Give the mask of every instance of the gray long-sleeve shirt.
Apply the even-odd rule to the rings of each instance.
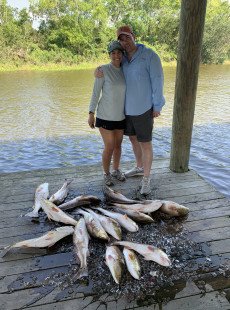
[[[97,108],[97,117],[104,120],[116,121],[120,121],[125,119],[124,109],[125,99],[125,94],[126,88],[125,81],[122,69],[115,67],[110,63],[102,66],[104,77],[102,78],[95,78],[94,86],[90,104],[89,111],[94,112]]]

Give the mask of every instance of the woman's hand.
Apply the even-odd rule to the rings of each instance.
[[[95,118],[94,113],[90,113],[88,119],[88,123],[90,127],[90,128],[94,129],[95,127]]]

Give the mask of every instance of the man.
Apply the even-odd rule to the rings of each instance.
[[[126,124],[125,135],[128,135],[132,145],[136,161],[136,167],[126,172],[124,176],[129,177],[139,175],[143,175],[140,193],[146,195],[151,192],[150,183],[150,174],[153,158],[152,141],[153,119],[159,116],[165,101],[163,94],[163,72],[160,59],[156,53],[142,44],[135,44],[135,36],[130,26],[122,26],[117,31],[117,38],[125,51],[125,55],[122,64],[124,74],[126,83],[125,113],[126,117]]]

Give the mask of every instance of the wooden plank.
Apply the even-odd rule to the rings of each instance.
[[[68,274],[69,272],[69,267],[70,266],[67,265],[63,266],[59,266],[47,269],[36,270],[36,271],[20,273],[9,275],[4,276],[4,279],[0,279],[0,296],[4,293],[8,293],[12,290],[16,291],[17,290],[21,290],[33,288],[41,286],[46,282],[45,279],[54,277],[55,274],[57,278],[61,273],[64,274]]]
[[[218,310],[220,309],[225,310],[229,310],[229,308],[226,308],[227,303],[226,300],[218,291],[207,293],[204,297],[203,293],[197,294],[194,298],[186,297],[180,300],[180,304],[181,308],[178,308],[169,301],[168,303],[164,302],[164,308],[160,305],[156,304],[148,306],[135,307],[129,300],[124,300],[124,298],[117,300],[107,302],[103,301],[91,299],[91,301],[87,298],[85,303],[80,304],[80,301],[77,299],[63,301],[47,304],[30,307],[27,309],[42,310],[51,310],[49,309],[61,310],[65,309],[72,310],[106,310],[121,310],[125,309],[148,310],[162,310],[160,309],[169,310],[179,309],[188,310],[194,309],[199,310],[203,310],[207,304],[207,306],[211,305],[211,307],[205,309],[212,310]],[[201,298],[201,303],[199,307],[199,301]],[[196,304],[193,305],[194,299]],[[218,308],[220,304],[221,304],[221,308]]]
[[[32,300],[33,302],[35,297],[36,300],[36,296],[34,297],[34,292],[40,292],[39,286],[36,290],[35,285],[32,292],[30,288],[31,287],[24,287],[23,289],[23,285],[28,285],[25,283],[18,287],[15,286],[15,290],[22,289],[24,291],[19,293],[19,292],[16,291],[10,294],[2,295],[0,295],[0,297],[3,296],[4,303],[5,303],[7,307],[6,310],[10,309],[11,304],[9,303],[13,300],[20,297],[18,296],[20,296],[24,298],[25,305],[31,302],[31,295],[33,298]],[[11,275],[13,276],[7,276],[7,278],[0,282],[3,282],[2,286],[0,283],[0,287],[1,292],[4,292],[7,288],[8,290],[8,285],[13,284],[11,283],[15,281],[15,274]],[[51,293],[49,294],[48,299],[44,298],[38,301],[38,304],[44,305],[42,304],[46,303],[51,304],[51,302],[54,302],[54,297],[58,295],[56,291],[55,294]],[[53,265],[53,261],[51,259],[50,261],[51,265],[49,265],[49,269],[46,270],[45,275],[48,277],[54,270],[54,274],[57,271],[52,268],[56,268],[58,265]],[[229,283],[230,279],[228,279],[222,283],[222,285],[223,289],[226,285],[229,285],[225,283]],[[56,270],[60,272],[64,272],[66,268],[60,268],[62,269],[58,269]],[[39,278],[40,277],[36,274],[34,274],[34,279],[39,282],[40,281],[35,279]],[[194,292],[191,292],[191,289],[188,290],[190,296],[194,294]],[[38,267],[37,271],[43,273],[43,278],[44,276],[44,270],[40,271]],[[180,298],[185,296],[186,294],[185,293],[181,294],[180,293]],[[60,262],[60,258],[56,258],[56,263]],[[12,296],[11,297],[9,302],[8,295]],[[27,292],[26,296],[24,294],[25,289]],[[25,261],[24,265],[29,265]],[[228,259],[230,259],[230,254],[229,252]],[[202,260],[198,263],[202,264]],[[208,278],[208,274],[204,277]],[[28,269],[23,269],[28,272]],[[66,260],[67,263],[70,260]],[[43,290],[43,294],[44,296],[44,292]],[[202,275],[198,276],[201,277]],[[24,274],[23,277],[25,276]],[[29,294],[29,299],[28,297]],[[6,295],[6,300],[5,298]],[[124,308],[119,308],[122,309]]]
[[[188,187],[187,189],[185,184],[185,189],[183,189],[171,186],[172,189],[169,189],[169,187],[163,188],[160,185],[159,189],[153,187],[153,191],[152,198],[161,199],[168,199],[172,197],[176,197],[179,198],[186,194],[186,197],[191,195],[195,196],[203,193],[205,194],[209,193],[213,194],[215,193],[218,198],[223,198],[223,195],[217,192],[214,192],[212,188],[209,185],[197,186],[194,184],[195,187]],[[87,194],[91,194],[96,191],[103,196],[102,189],[102,183],[97,184],[93,183],[88,183],[86,187],[85,182],[84,181],[83,188],[79,185],[74,188],[73,185],[69,190],[73,192],[75,190],[76,195]],[[1,203],[1,210],[7,210],[6,205],[8,204],[25,203],[29,201],[34,201],[34,192],[29,194],[23,194],[15,196],[9,196],[5,199],[4,203]],[[130,186],[130,182],[119,184],[117,184],[116,189],[119,190],[119,187],[122,187],[122,193],[126,195],[133,195],[139,186],[140,181],[135,183],[135,186]],[[59,186],[55,191],[60,188]],[[187,202],[193,202],[191,201],[184,201]],[[206,198],[203,199],[206,200]]]
[[[222,239],[224,240],[219,240],[210,242],[209,245],[211,252],[213,255],[217,254],[221,254],[226,252],[226,250],[229,251],[230,247],[230,239]]]
[[[228,207],[218,207],[220,208],[211,209],[207,209],[199,211],[190,211],[187,221],[188,222],[200,220],[204,219],[208,219],[218,217],[229,216],[230,214],[230,208]],[[33,210],[30,208],[24,208],[21,210],[16,210],[14,215],[18,214],[19,215],[11,220],[8,218],[3,217],[1,221],[0,220],[2,230],[4,228],[5,228],[13,226],[16,229],[17,226],[26,225],[31,225],[30,219],[25,217],[21,216],[22,215],[31,210]],[[173,200],[177,202],[181,202],[176,199],[175,200],[172,198],[169,200]],[[99,198],[103,199],[103,195]],[[132,197],[129,194],[128,197]],[[187,195],[186,198],[188,198]],[[182,198],[181,196],[180,199]]]
[[[0,296],[2,296],[4,301],[10,309],[10,303],[7,295],[11,295],[11,300],[17,299],[19,295],[24,297],[24,305],[28,305],[28,303],[33,302],[33,307],[37,305],[42,306],[46,304],[50,305],[54,302],[64,302],[57,297],[61,292],[60,288],[54,286],[54,290],[49,290],[47,287],[47,296],[42,289],[38,286],[21,288],[18,280],[18,287],[15,283],[15,290],[9,294],[1,294]],[[207,293],[215,291],[215,286],[224,289],[225,287],[230,285],[230,279],[222,276],[218,279],[217,278],[213,278],[211,273],[207,273],[198,277],[194,276],[192,278],[194,282],[188,281],[186,286],[184,288],[183,281],[182,283],[178,281],[175,284],[176,287],[169,287],[170,290],[174,290],[178,294],[175,296],[175,300],[180,300],[185,298],[199,295],[202,290],[197,287],[195,283],[201,279],[205,279],[205,282],[210,284],[205,286]],[[103,300],[107,304],[112,301],[115,301],[119,303],[120,309],[125,309],[128,305],[135,308],[135,301],[127,304],[127,300],[125,297],[121,304],[122,298],[117,301],[113,295],[111,296],[106,294],[102,296],[98,296],[95,300]],[[83,297],[81,292],[80,286],[78,290],[78,285],[76,285],[74,290],[72,286],[72,294],[65,298],[69,301],[77,299]],[[37,299],[33,296],[36,291],[40,295]],[[48,271],[47,271],[47,277],[52,274]],[[36,274],[35,275],[35,279],[40,277]],[[14,281],[14,276],[12,276],[11,280]],[[65,269],[61,269],[61,272],[65,271]],[[25,294],[23,293],[27,292],[27,299]],[[11,287],[10,279],[8,282]],[[164,288],[164,290],[167,291],[167,287]],[[147,303],[149,298],[146,298]],[[31,296],[33,297],[31,302]],[[57,271],[55,269],[54,273]],[[44,278],[44,272],[43,275]]]
[[[169,185],[160,185],[160,191],[158,191],[158,194],[161,195],[166,192],[171,192],[169,193],[175,192],[176,195],[179,195],[179,191],[181,191],[182,184],[184,189],[187,189],[192,190],[195,192],[201,189],[202,187],[204,191],[207,187],[203,182],[199,182],[195,181],[193,182],[185,182],[187,183],[181,182],[176,182],[176,184],[173,183]],[[12,202],[12,207],[14,208],[13,204],[23,202],[34,201],[34,189],[33,191],[23,192],[20,194],[7,196],[4,200],[4,203],[1,204],[2,208],[7,204],[11,204]],[[85,182],[82,184],[74,185],[74,184],[69,188],[69,192],[70,194],[77,190],[79,192],[84,192],[85,190]],[[100,186],[96,186],[95,187],[93,183],[88,183],[87,186],[88,188],[92,187],[93,188],[94,186],[94,191],[97,189],[101,193],[101,197],[103,197],[103,195],[101,185]],[[133,183],[131,186],[130,182],[127,182],[126,186],[132,189],[134,184],[135,188],[139,185],[139,182]],[[50,191],[50,193],[53,193],[59,189],[63,184],[59,185],[61,186],[57,186],[55,191]],[[8,207],[3,210],[6,214],[9,208],[9,211],[12,211],[12,209]],[[89,188],[88,193],[92,192]],[[125,188],[124,184],[122,188]],[[1,215],[4,216],[4,213]]]
[[[0,228],[1,226],[1,222],[2,218],[3,220],[15,217],[19,219],[20,221],[20,217],[31,210],[32,210],[33,201],[30,202],[13,204],[6,204],[8,205],[2,204],[0,207],[1,215],[0,224]],[[189,207],[190,211],[190,212],[200,210],[204,210],[221,207],[230,207],[230,200],[226,198],[219,198],[219,199],[207,201],[194,202],[190,203],[184,203],[185,206]],[[100,195],[101,199],[103,199],[103,195]],[[66,202],[70,199],[67,197]],[[4,210],[1,210],[1,206],[2,208]]]
[[[193,232],[190,234],[190,238],[196,242],[206,242],[219,240],[228,239],[230,238],[230,232],[229,225],[228,227],[211,229],[207,230]],[[230,243],[228,249],[229,251],[230,249]]]
[[[13,275],[22,274],[29,272],[33,272],[41,270],[41,269],[46,270],[70,265],[75,267],[76,261],[74,255],[74,253],[70,252],[65,253],[58,253],[45,255],[41,256],[33,257],[33,255],[30,257],[18,260],[16,254],[15,256],[13,252],[10,260],[8,260],[8,256],[4,258],[0,258],[0,278]],[[220,263],[218,264],[224,263],[230,265],[230,249],[223,246],[226,244],[224,240],[222,246],[223,251],[215,254],[223,254],[219,258],[218,256],[214,257],[213,255],[213,259]],[[189,260],[192,261],[197,262],[197,264],[204,264],[206,261],[206,256],[204,257],[197,257],[193,260]],[[212,242],[210,242],[210,249],[212,249]],[[188,266],[188,270],[192,267]],[[212,258],[212,255],[208,256]],[[218,246],[221,248],[221,245]],[[192,266],[192,264],[189,265]]]
[[[50,181],[46,179],[40,180],[35,181],[37,182],[32,182],[29,180],[24,180],[22,179],[19,183],[15,184],[11,184],[7,186],[1,188],[1,195],[4,195],[5,197],[16,194],[21,192],[34,193],[37,186],[44,182],[48,182],[50,185],[50,193],[56,190],[63,185],[64,179],[72,179],[64,176],[57,180],[52,179]],[[178,182],[185,182],[198,181],[203,182],[204,185],[208,185],[201,179],[190,175],[185,176],[181,175],[173,175],[167,172],[163,173],[158,174],[156,172],[153,176],[152,181],[153,186],[157,186],[171,184]],[[70,188],[74,187],[74,185],[79,185],[83,187],[87,182],[88,184],[88,179],[84,178],[78,179],[79,178],[74,178]],[[134,177],[133,178],[129,178],[126,182],[122,183],[122,186],[126,184],[130,184],[134,186],[140,182],[141,178],[139,177]],[[102,174],[99,176],[94,176],[88,175],[90,178],[90,183],[102,183]]]
[[[152,187],[160,187],[162,191],[165,190],[171,190],[183,188],[187,189],[188,188],[207,186],[204,180],[198,179],[189,178],[189,179],[175,177],[171,178],[166,177],[162,179],[162,175],[160,172],[159,177],[155,174],[152,182]],[[9,197],[15,197],[15,195],[20,202],[20,196],[25,195],[30,195],[33,199],[36,188],[40,184],[32,185],[30,181],[30,183],[21,182],[23,183],[18,184],[13,188],[1,189],[0,193],[2,197],[2,201],[6,202]],[[70,190],[73,190],[77,188],[84,188],[86,183],[87,179],[86,177],[79,179],[74,178],[69,187]],[[50,195],[58,190],[64,183],[64,178],[63,180],[53,181],[49,184],[49,189]],[[102,176],[91,176],[91,175],[87,177],[90,179],[87,183],[88,186],[92,186],[96,183],[102,183]],[[141,178],[128,178],[124,185],[131,186],[133,187],[140,183]]]
[[[87,171],[86,171],[84,175],[80,176],[75,174],[74,176],[66,175],[68,174],[63,174],[62,177],[58,177],[52,176],[49,178],[44,177],[42,178],[38,178],[35,180],[27,179],[23,178],[19,179],[15,182],[9,181],[8,183],[4,182],[1,187],[4,191],[10,188],[21,187],[22,189],[26,186],[32,186],[34,187],[40,184],[40,183],[47,182],[51,184],[55,184],[59,182],[60,184],[63,183],[64,179],[72,179],[77,181],[75,182],[82,182],[85,180],[89,181],[89,179],[85,176],[91,176],[89,177],[93,179],[98,180],[102,179],[102,171],[98,174],[92,174]],[[160,181],[167,182],[167,181],[171,182],[176,179],[179,180],[184,180],[189,181],[194,180],[198,180],[202,181],[203,180],[199,177],[193,172],[192,171],[188,173],[184,174],[178,174],[170,172],[171,171],[165,168],[161,168],[163,169],[158,169],[151,173],[153,182],[157,181],[158,182],[162,182]],[[136,177],[129,178],[127,179],[131,182],[136,180],[140,180],[141,177]]]
[[[1,266],[0,273],[0,278],[3,277],[7,276],[12,275],[34,271],[38,271],[40,269],[47,269],[60,267],[69,265],[70,263],[74,266],[76,263],[74,256],[73,257],[74,254],[70,252],[66,252],[68,253],[61,253],[36,257],[35,259],[31,258],[16,261],[17,262],[15,265],[15,261],[11,261],[1,263],[0,266]]]
[[[39,237],[41,235],[57,227],[58,226],[54,223],[46,223],[46,225],[38,225],[31,222],[17,227],[13,226],[7,227],[0,229],[0,248],[9,244],[13,244],[19,241],[25,240],[27,239]]]
[[[177,309],[189,310],[193,309],[198,310],[202,310],[206,309],[211,310],[229,310],[229,303],[227,299],[217,291],[213,291],[215,292],[206,293],[206,294],[202,293],[192,296],[179,299],[175,299],[168,302],[169,303],[164,303],[164,310],[179,310]],[[137,307],[133,309],[140,310],[153,310],[153,305],[149,305],[151,306],[143,307]],[[162,309],[161,307],[157,309]]]
[[[204,202],[203,201],[188,203],[184,204],[192,211],[198,211],[215,208],[224,207],[230,207],[230,199],[226,198],[219,198],[221,199],[212,200]]]
[[[8,217],[0,219],[0,226],[2,229],[7,227],[24,225],[28,223],[30,226],[30,220],[22,215],[32,210],[31,207],[33,205],[31,201],[26,203],[19,203],[15,205],[21,208],[15,213],[19,215],[10,219],[10,221]],[[196,220],[225,216],[229,215],[229,207],[224,207],[222,208],[206,209],[202,211],[191,211],[188,218],[188,222]],[[194,200],[194,198],[196,202],[197,200],[204,201],[204,205],[206,203],[206,199],[211,198],[215,199],[222,198],[222,194],[219,195],[218,191],[213,193],[208,193],[200,194],[183,196],[171,197],[167,197],[167,199],[186,205],[185,201],[190,202]],[[135,198],[135,195],[127,194],[129,193],[123,192],[126,196],[131,198]],[[163,199],[162,197],[156,196],[157,199]],[[102,199],[103,199],[103,196],[95,195]],[[94,194],[93,192],[90,193]]]
[[[0,240],[5,238],[5,241],[8,241],[10,237],[17,237],[16,239],[20,238],[20,236],[26,235],[30,236],[32,235],[36,236],[38,233],[42,233],[49,230],[55,228],[55,223],[49,222],[44,223],[44,219],[41,218],[36,221],[40,222],[33,222],[30,218],[26,217],[20,218],[13,218],[9,223],[8,219],[0,221],[1,225],[0,226]],[[230,217],[229,219],[230,212],[230,208],[224,208],[217,210],[219,212],[215,212],[215,216],[213,219],[213,213],[211,212],[207,215],[211,218],[203,218],[203,214],[199,213],[202,218],[200,221],[196,213],[196,221],[190,219],[190,215],[193,216],[191,211],[187,220],[183,224],[184,228],[188,229],[190,232],[199,231],[215,228],[226,227],[230,227]],[[224,211],[228,215],[223,216]],[[219,214],[219,217],[216,217],[216,214]],[[71,215],[71,212],[68,213]],[[46,224],[49,223],[49,225]]]
[[[64,174],[62,178],[43,179],[39,179],[32,183],[30,179],[24,179],[18,180],[13,184],[9,184],[2,186],[0,190],[0,194],[5,198],[7,197],[24,193],[29,193],[34,194],[35,190],[40,183],[48,182],[50,186],[49,185],[50,194],[58,189],[63,185],[64,179],[74,179],[69,188],[74,188],[79,186],[83,187],[86,182],[90,184],[101,183],[102,181],[102,172],[98,175],[93,175],[86,172],[86,174],[82,177],[70,177]],[[191,175],[186,174],[184,175],[180,174],[176,174],[170,173],[168,169],[163,171],[155,170],[152,176],[152,185],[154,186],[171,185],[176,186],[176,182],[189,182],[196,181],[200,184],[207,185],[207,183],[196,175]],[[140,182],[141,177],[135,177],[127,179],[126,183],[135,186],[135,182],[136,183]]]
[[[67,300],[58,300],[57,297],[60,293],[60,288],[56,287],[55,289],[45,296],[39,299],[39,295],[36,303],[36,296],[35,299],[32,293],[33,300],[25,298],[26,303],[24,305],[28,304],[30,302],[35,301],[33,304],[33,309],[40,309],[37,307],[46,307],[46,305],[52,306],[55,301],[55,308],[56,310],[56,305],[65,303],[66,306],[71,305],[72,301],[75,301],[75,305],[78,305],[78,299],[83,298],[82,294],[77,291],[72,290],[72,296],[67,297]],[[106,294],[100,297],[99,296],[91,301],[90,305],[91,309],[95,309],[94,307],[98,301],[103,301],[103,304],[107,306],[106,310],[115,305],[119,305],[119,310],[124,309],[131,309],[130,308],[140,309],[135,302],[130,302],[126,297],[120,298],[117,301],[114,296],[110,296]],[[193,297],[199,298],[198,297],[202,291],[200,288],[199,290],[193,281],[189,280],[186,285],[185,288],[176,295],[174,301],[178,301],[179,303],[184,302],[189,300],[193,301]],[[24,293],[27,292],[27,295],[31,295],[31,293],[39,292],[39,289],[33,288],[33,291],[29,288],[22,291],[14,292],[10,294],[12,299],[18,298],[18,296],[25,297]],[[7,310],[10,309],[10,304],[9,299],[7,295],[2,295],[7,306]],[[206,285],[207,295],[213,292],[217,293],[211,286]],[[167,302],[169,303],[164,303],[165,306],[171,307],[171,301]],[[218,299],[218,303],[212,303],[212,305],[218,305],[220,301]],[[87,304],[85,309],[88,309],[89,304]],[[207,279],[211,275],[207,274]],[[226,305],[226,300],[224,300],[224,305]],[[184,309],[183,307],[178,309]],[[113,302],[112,305],[109,303]],[[192,309],[190,308],[184,308],[187,309]]]
[[[89,173],[97,171],[102,171],[102,166],[100,162],[99,164],[74,166],[70,167],[66,167],[49,169],[42,169],[26,171],[17,172],[9,173],[1,173],[0,176],[0,180],[6,181],[6,180],[26,178],[43,177],[59,175],[66,175],[75,173],[76,175],[81,173],[85,174],[85,172]],[[158,158],[154,160],[152,165],[152,169],[159,168],[168,168],[169,166],[169,159],[162,158]],[[122,168],[127,168],[131,167],[136,163],[133,161],[130,161],[122,163]]]
[[[210,255],[223,255],[223,257],[229,257],[224,254],[229,254],[229,249],[230,239],[222,239],[224,240],[210,241],[209,241],[207,246],[207,243],[204,243],[205,250],[206,252],[207,248],[210,253]],[[4,258],[0,258],[0,263],[6,263],[10,261],[24,260],[32,258],[38,258],[42,255],[38,252],[37,254],[35,249],[35,252],[30,253],[22,253],[18,251],[14,252],[9,252]],[[202,242],[201,245],[202,247]]]
[[[220,217],[208,219],[202,219],[202,220],[186,222],[184,225],[184,227],[188,229],[191,232],[207,230],[215,228],[228,227],[230,226],[230,218],[227,216],[223,217]]]
[[[209,209],[198,211],[190,212],[187,220],[188,222],[193,221],[197,221],[197,220],[214,218],[219,217],[225,216],[229,216],[230,214],[230,208],[228,207],[221,207],[213,209],[207,210]]]
[[[23,290],[17,291],[11,294],[5,294],[1,295],[1,310],[9,310],[20,309],[28,306],[29,305],[33,305],[34,303],[35,302],[41,298],[41,294],[38,290],[38,292],[34,291],[34,289],[30,289],[26,290]],[[75,304],[75,309],[83,309],[89,305],[92,301],[93,300],[93,296],[89,296],[84,298],[78,298],[73,300]],[[48,288],[46,288],[48,295],[49,291]],[[49,305],[49,310],[51,306]],[[44,296],[44,291],[43,294]]]

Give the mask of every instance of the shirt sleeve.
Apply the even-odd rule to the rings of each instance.
[[[158,55],[154,53],[151,54],[149,66],[151,83],[152,89],[152,101],[153,111],[158,112],[160,112],[165,103],[165,99],[163,93],[164,80],[163,71],[160,59]]]
[[[104,77],[100,78],[95,78],[93,90],[89,107],[89,111],[95,113],[95,111],[97,107],[101,94],[102,89],[103,87],[104,81]]]

